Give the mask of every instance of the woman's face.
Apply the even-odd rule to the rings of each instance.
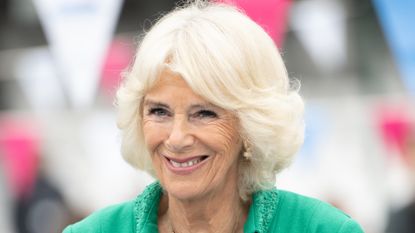
[[[238,160],[242,147],[242,143],[238,131],[238,121],[234,114],[210,103],[196,94],[192,90],[181,77],[168,71],[164,71],[155,85],[144,97],[142,112],[142,127],[146,145],[151,155],[156,174],[162,185],[170,195],[183,200],[197,199],[209,194],[214,194],[225,187],[237,187],[238,173]]]

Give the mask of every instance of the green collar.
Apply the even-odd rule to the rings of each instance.
[[[253,199],[244,228],[244,233],[263,233],[267,232],[271,222],[276,214],[278,202],[278,192],[275,188],[271,190],[266,190],[257,192],[253,194]],[[135,199],[134,214],[136,222],[136,233],[158,233],[157,218],[159,202],[163,192],[162,188],[158,182],[155,182],[146,187],[146,189]]]
[[[263,233],[268,232],[268,228],[269,228],[273,219],[276,214],[278,203],[278,192],[275,188],[270,190],[266,190],[260,191],[254,193],[252,199],[252,204],[249,211],[248,216],[244,226],[244,233]]]

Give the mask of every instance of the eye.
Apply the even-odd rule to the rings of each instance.
[[[209,110],[201,110],[197,112],[194,115],[194,117],[201,118],[217,118],[218,115],[213,111]]]
[[[156,108],[150,108],[148,111],[148,115],[152,115],[160,117],[168,116],[169,114],[169,113],[166,109],[158,107],[154,107]]]

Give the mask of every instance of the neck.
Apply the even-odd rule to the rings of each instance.
[[[243,227],[249,211],[249,202],[243,202],[240,198],[236,187],[224,186],[221,189],[194,200],[180,200],[168,195],[163,196],[161,204],[167,206],[161,214],[160,219],[160,224],[164,224],[163,231],[178,233],[216,233],[243,232]]]

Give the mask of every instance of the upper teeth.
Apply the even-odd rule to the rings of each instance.
[[[170,161],[174,168],[175,167],[189,167],[194,165],[200,162],[201,160],[201,158],[195,158],[195,159],[185,162],[182,163],[173,161],[174,160],[170,160]]]

